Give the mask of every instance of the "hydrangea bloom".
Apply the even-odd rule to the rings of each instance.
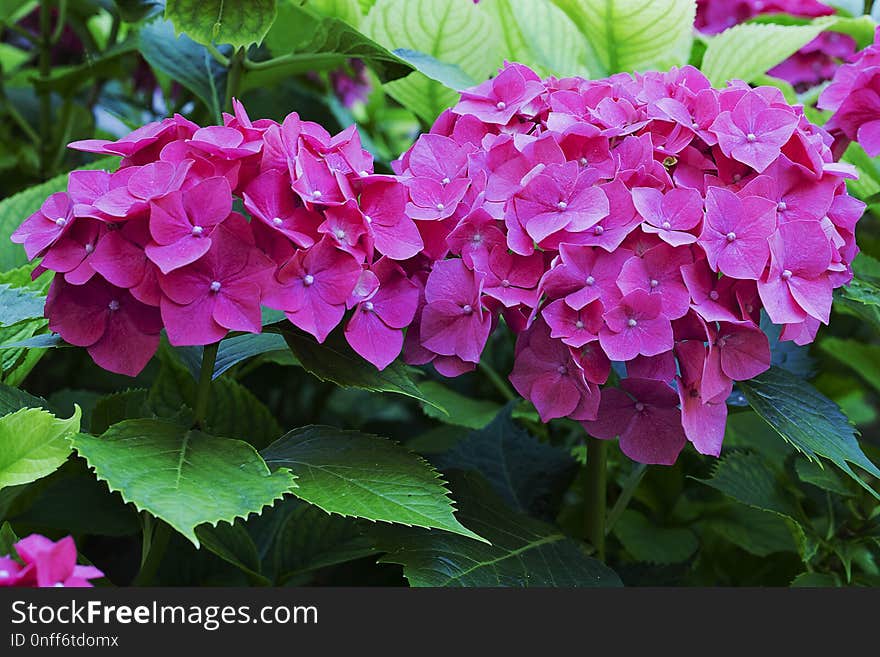
[[[261,329],[261,305],[283,310],[292,323],[323,341],[351,310],[344,334],[355,350],[381,369],[400,354],[404,329],[412,320],[419,302],[418,286],[396,261],[412,258],[424,248],[421,234],[405,212],[410,195],[395,176],[373,174],[372,157],[363,149],[354,127],[335,135],[291,113],[282,123],[251,119],[237,101],[234,115],[225,115],[223,126],[201,127],[179,116],[139,128],[116,142],[90,140],[70,145],[86,152],[123,156],[118,172],[86,171],[71,173],[67,192],[54,194],[13,234],[13,241],[23,244],[30,259],[43,258],[36,272],[56,271],[45,310],[52,329],[70,344],[85,347],[99,366],[121,374],[137,375],[155,353],[163,328],[172,345],[203,345],[222,340],[230,331],[258,333]],[[426,197],[442,198],[454,209],[468,185],[467,179],[456,180],[458,195],[430,173],[445,163],[445,152],[432,161],[429,151],[423,164]],[[232,209],[239,200],[249,217]]]
[[[56,543],[41,535],[33,534],[13,544],[19,559],[15,559],[10,555],[0,558],[0,587],[74,587],[78,588],[93,587],[89,580],[102,578],[104,574],[95,567],[77,565],[77,552],[73,537],[67,536]]]
[[[402,264],[422,290],[419,307],[405,340],[404,357],[412,364],[433,363],[440,373],[454,376],[475,367],[492,328],[502,320],[517,336],[512,382],[517,391],[534,404],[543,420],[569,416],[598,438],[619,437],[622,450],[637,461],[672,464],[688,440],[704,454],[719,455],[727,414],[725,402],[736,381],[754,377],[770,367],[769,339],[759,328],[762,307],[771,321],[782,325],[782,339],[809,342],[829,316],[832,289],[851,280],[855,224],[865,206],[847,195],[844,181],[854,170],[833,160],[831,135],[806,120],[801,107],[791,107],[777,89],[734,82],[718,91],[693,67],[639,75],[619,74],[603,80],[541,78],[523,65],[507,64],[497,77],[471,90],[394,164],[409,197],[405,209],[425,244],[421,255]],[[612,362],[619,364],[620,387],[606,387]]]
[[[851,36],[835,32],[824,32],[768,72],[769,75],[787,81],[800,92],[832,78],[840,63],[850,57],[856,51],[856,42]],[[832,15],[835,8],[817,0],[697,0],[696,28],[706,34],[714,34],[762,14],[788,14],[799,17],[810,18]]]

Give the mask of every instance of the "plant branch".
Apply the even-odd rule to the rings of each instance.
[[[203,428],[205,422],[210,401],[212,380],[217,355],[219,347],[219,342],[204,346],[194,411],[196,424],[199,428]]]
[[[39,61],[38,63],[40,76],[42,83],[38,90],[40,113],[39,111],[40,145],[40,171],[42,179],[49,179],[50,158],[52,157],[52,118],[51,91],[45,83],[51,75],[51,50],[52,46],[51,9],[51,0],[42,0],[40,7],[40,17]]]
[[[587,449],[585,511],[586,531],[586,537],[594,547],[598,557],[601,561],[605,561],[605,543],[606,497],[607,493],[606,480],[607,442],[603,440],[588,437]]]
[[[225,68],[230,68],[230,59],[222,54],[213,44],[207,44],[205,47],[208,52],[219,64]]]
[[[626,509],[638,486],[645,474],[647,469],[647,464],[636,463],[623,485],[621,492],[614,505],[609,512],[607,517],[605,531],[606,536],[610,533],[613,527],[619,518]]]
[[[51,44],[53,45],[57,44],[60,39],[66,22],[67,4],[67,0],[58,0],[58,15],[55,27],[51,35],[50,40]]]
[[[505,399],[507,402],[516,399],[516,395],[507,383],[485,360],[481,360],[478,366],[483,372],[498,391]]]
[[[171,535],[170,525],[145,513],[143,517],[143,543],[141,563],[141,569],[132,583],[135,586],[147,586],[152,584],[166,551]]]
[[[232,112],[232,100],[238,96],[240,87],[246,52],[244,48],[239,48],[233,55],[229,62],[226,90],[226,96],[224,105],[226,112]]]

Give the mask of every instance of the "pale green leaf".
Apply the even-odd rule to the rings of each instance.
[[[125,501],[165,521],[199,547],[195,528],[205,523],[215,525],[221,521],[234,522],[236,518],[246,518],[252,513],[261,513],[264,507],[273,505],[296,485],[288,469],[278,468],[272,473],[253,447],[245,442],[212,436],[196,430],[188,430],[175,423],[155,420],[127,420],[108,429],[100,438],[84,434],[74,436],[73,445],[101,480],[106,481],[110,489],[119,492]]]
[[[45,298],[29,290],[0,284],[0,327],[8,327],[26,320],[43,318],[43,308],[45,304]]]
[[[490,76],[502,62],[498,27],[489,15],[470,0],[447,0],[440,2],[429,0],[377,0],[361,26],[365,33],[390,50],[402,48],[422,52],[439,61],[455,65],[474,80],[481,81]],[[385,87],[389,94],[425,121],[431,124],[442,110],[455,104],[458,99],[458,93],[416,71],[403,79],[388,83]]]
[[[166,0],[165,17],[172,21],[177,32],[184,32],[195,41],[202,44],[229,44],[236,48],[248,46],[261,43],[276,17],[276,0]]]
[[[844,339],[830,336],[819,343],[821,350],[837,361],[851,368],[880,393],[880,347],[859,342],[853,339]]]
[[[196,529],[196,535],[201,545],[224,560],[239,568],[250,575],[261,585],[269,585],[269,580],[261,574],[261,562],[255,543],[240,520],[232,524],[225,522],[220,522],[216,526],[202,525]]]
[[[472,429],[480,429],[491,423],[502,407],[493,401],[477,399],[460,394],[440,383],[433,381],[425,381],[418,386],[423,396],[432,402],[420,404],[426,415],[445,423]],[[447,409],[447,413],[438,409]]]
[[[647,3],[640,0],[552,0],[579,28],[589,45],[587,65],[596,78],[613,73],[665,69],[688,62],[693,39],[693,26],[696,9],[696,0],[653,0]]]
[[[294,492],[298,497],[330,513],[379,521],[443,530],[480,540],[479,536],[460,524],[456,518],[449,494],[437,472],[423,459],[390,440],[378,436],[322,426],[309,426],[289,432],[262,452],[267,463],[273,468],[286,467],[296,475],[298,487]]]
[[[687,561],[696,551],[699,545],[695,534],[687,528],[657,527],[641,513],[632,509],[627,509],[617,520],[612,530],[627,552],[637,561],[659,564],[673,564]]]
[[[71,452],[70,438],[80,429],[81,410],[76,406],[73,416],[68,419],[58,419],[49,412],[39,409],[25,408],[0,418],[0,488],[28,483],[49,475],[61,466],[67,459]]]

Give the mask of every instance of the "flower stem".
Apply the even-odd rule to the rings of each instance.
[[[143,543],[141,569],[132,583],[135,586],[147,586],[152,584],[168,546],[171,534],[169,525],[145,513],[143,519]]]
[[[648,465],[637,463],[623,484],[621,492],[614,505],[609,512],[607,517],[605,531],[606,535],[609,534],[614,525],[626,509],[635,492],[635,491],[645,474]]]
[[[210,399],[214,368],[219,347],[219,342],[204,346],[200,374],[194,409],[196,424],[199,428],[202,428],[206,419]]]
[[[52,119],[51,92],[46,83],[51,74],[51,59],[52,37],[51,14],[51,0],[42,0],[40,7],[39,23],[40,27],[39,52],[38,64],[39,68],[39,77],[44,84],[40,86],[38,92],[39,101],[40,153],[40,171],[42,179],[48,179],[50,175],[50,159],[52,155]]]
[[[508,401],[516,400],[516,395],[507,383],[498,372],[493,369],[485,360],[481,360],[478,366],[501,395]]]
[[[607,445],[606,441],[588,437],[587,449],[585,511],[586,509],[586,537],[594,546],[598,558],[604,562],[605,555],[606,485],[606,475]]]
[[[246,52],[244,48],[239,48],[232,56],[229,60],[229,64],[226,89],[225,107],[225,111],[232,112],[232,101],[239,93],[245,57]]]

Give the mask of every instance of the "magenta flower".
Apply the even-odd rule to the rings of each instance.
[[[645,232],[657,234],[662,240],[675,247],[696,242],[697,237],[690,232],[700,223],[703,217],[703,200],[698,191],[691,189],[673,189],[664,194],[654,188],[634,188],[632,192],[633,202],[638,212],[646,220],[642,227]]]
[[[681,273],[690,298],[691,307],[705,322],[724,321],[735,322],[740,319],[735,313],[736,301],[733,287],[735,279],[726,276],[719,278],[709,267],[707,261],[703,259],[681,267]]]
[[[46,199],[39,210],[28,218],[12,233],[11,240],[16,243],[22,244],[29,259],[33,259],[42,255],[71,227],[75,219],[73,213],[74,207],[68,194],[64,192],[53,194]]]
[[[681,375],[675,377],[680,402],[682,427],[687,438],[701,454],[720,456],[727,415],[726,400],[732,389],[732,382],[728,380],[728,385],[719,391],[712,397],[707,397],[704,393],[703,373],[706,360],[706,348],[702,342],[690,340],[679,343],[676,347],[676,352],[681,369]]]
[[[559,257],[541,280],[540,289],[552,299],[564,297],[568,305],[575,309],[579,309],[598,298],[608,308],[615,304],[621,295],[616,283],[624,263],[633,256],[633,252],[623,249],[608,253],[592,247],[570,246],[564,244],[560,246]]]
[[[724,154],[755,169],[759,173],[763,172],[780,154],[782,148],[791,137],[798,123],[798,117],[792,111],[772,106],[757,92],[751,91],[744,94],[731,111],[724,111],[720,113],[709,129],[717,136],[719,145]]]
[[[330,238],[326,237],[309,249],[296,251],[291,259],[277,271],[276,277],[278,285],[267,291],[264,301],[266,305],[283,311],[293,324],[313,335],[319,342],[323,342],[332,330],[339,324],[345,312],[346,302],[354,289],[362,272],[362,267],[354,257],[336,247]]]
[[[325,220],[318,228],[318,232],[327,236],[335,243],[338,248],[351,254],[360,262],[372,259],[373,251],[373,242],[371,234],[370,225],[354,200],[348,200],[343,205],[328,207],[324,214]]]
[[[505,125],[530,102],[536,98],[543,92],[544,88],[532,71],[514,64],[505,68],[495,77],[470,90],[462,92],[462,99],[455,110],[461,113],[469,113],[487,123]]]
[[[673,345],[673,336],[670,320],[661,314],[661,297],[637,288],[619,300],[617,305],[609,309],[604,315],[605,325],[599,332],[600,345],[612,361],[628,361],[639,355],[653,356],[672,349]]]
[[[579,420],[595,419],[599,396],[598,389],[587,382],[568,348],[557,340],[551,339],[546,325],[537,321],[528,332],[521,335],[517,344],[517,358],[510,380],[516,390],[525,398],[530,400],[538,411],[542,421],[546,422],[553,418],[577,415]]]
[[[531,308],[536,305],[538,298],[537,286],[544,269],[544,256],[537,252],[529,256],[523,256],[508,252],[506,248],[499,246],[492,249],[488,255],[482,254],[474,256],[474,269],[484,276],[483,287],[483,294],[498,300],[507,308],[521,305]]]
[[[768,338],[759,328],[746,322],[731,323],[721,321],[717,330],[709,326],[708,353],[706,357],[702,377],[702,393],[705,398],[712,399],[724,393],[730,394],[730,380],[749,380],[770,368],[771,356]]]
[[[360,208],[370,228],[376,249],[381,253],[395,260],[405,260],[414,256],[423,248],[424,244],[415,223],[405,214],[406,202],[406,188],[397,181],[378,180],[365,185],[360,197]]]
[[[382,258],[369,270],[364,270],[373,280],[375,284],[365,286],[363,291],[356,290],[355,310],[345,329],[345,336],[348,342],[357,353],[381,370],[386,368],[400,354],[404,338],[403,329],[412,324],[419,302],[419,287],[408,279],[400,265],[387,258]]]
[[[569,346],[579,348],[590,342],[598,340],[598,334],[603,325],[603,307],[600,301],[593,301],[577,311],[572,308],[564,301],[560,299],[549,304],[542,310],[541,314],[550,329],[550,337],[559,339]]]
[[[112,176],[109,191],[94,201],[94,207],[108,215],[115,218],[124,218],[147,210],[151,201],[159,199],[169,193],[180,189],[189,171],[192,161],[186,160],[178,165],[163,161],[153,162],[140,167],[124,169]]]
[[[150,260],[158,266],[163,273],[167,273],[196,261],[208,252],[212,244],[211,236],[217,226],[229,216],[232,209],[232,194],[227,179],[216,176],[199,183],[184,193],[178,192],[172,193],[151,203],[150,232],[155,242],[146,246],[146,253]]]
[[[506,245],[505,235],[499,227],[499,222],[495,219],[484,209],[478,208],[460,221],[454,230],[450,232],[446,239],[449,249],[454,253],[461,256],[467,266],[474,267],[474,258],[485,259],[496,246]]]
[[[92,586],[89,580],[103,578],[104,574],[95,567],[77,565],[77,551],[73,538],[68,536],[56,542],[38,534],[33,534],[18,541],[14,546],[23,566],[10,557],[0,557],[0,586],[49,588],[54,587],[66,587],[83,588]]]
[[[483,283],[482,276],[468,269],[461,260],[445,260],[437,263],[429,276],[425,289],[426,304],[421,314],[421,342],[424,347],[441,356],[455,356],[465,361],[476,363],[488,337],[492,323],[492,317],[483,307],[481,296]]]
[[[770,254],[767,240],[776,226],[776,204],[768,199],[755,196],[740,197],[726,189],[714,187],[709,190],[706,200],[707,212],[703,230],[700,236],[700,243],[705,250],[708,263],[712,269],[736,278],[757,280],[762,276]]]
[[[99,241],[106,231],[104,223],[97,220],[84,218],[76,221],[57,241],[44,257],[41,263],[42,267],[64,274],[65,281],[76,285],[80,285],[88,281],[95,273],[93,266],[94,256]]]
[[[831,262],[831,247],[826,234],[818,222],[799,221],[780,225],[769,240],[771,256],[770,267],[765,277],[758,281],[758,293],[771,321],[778,324],[800,323],[808,316],[828,324],[832,299],[832,285],[826,272]]]
[[[209,251],[200,259],[160,277],[159,283],[164,295],[161,301],[161,312],[169,340],[174,346],[211,344],[220,340],[231,330],[261,333],[261,315],[260,300],[274,270],[274,264],[261,252],[255,248],[249,225],[241,218],[235,216],[216,229]]]
[[[646,251],[642,257],[633,257],[624,262],[618,277],[617,284],[621,293],[625,295],[636,290],[642,290],[660,299],[662,314],[671,320],[684,316],[688,311],[690,303],[690,296],[682,276],[681,269],[693,261],[689,250],[673,248],[667,244],[661,243]]]
[[[323,219],[320,214],[305,208],[291,189],[289,180],[286,175],[276,170],[269,170],[254,179],[248,186],[243,195],[244,205],[252,217],[262,222],[272,230],[284,235],[299,247],[308,248],[317,241],[316,229]]]
[[[687,440],[682,425],[681,413],[677,407],[679,400],[674,390],[665,383],[641,379],[624,379],[619,388],[607,388],[603,390],[596,420],[582,422],[590,435],[602,439],[612,439],[618,435],[621,451],[632,459],[641,463],[670,465],[674,463]]]
[[[71,285],[59,277],[54,279],[47,298],[46,309],[50,330],[57,333],[68,343],[86,348],[95,362],[104,369],[133,377],[141,372],[157,349],[162,325],[158,308],[148,306],[135,299],[127,290],[115,287],[98,276],[94,276],[84,285]]]

